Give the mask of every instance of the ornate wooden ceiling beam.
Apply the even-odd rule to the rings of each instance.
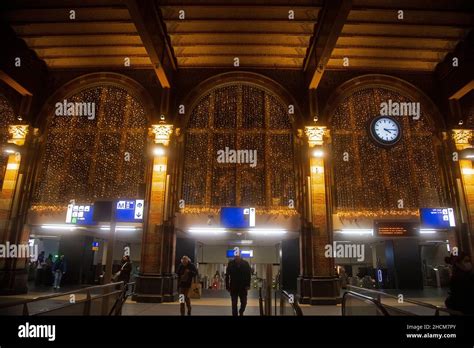
[[[162,20],[159,13],[159,9],[154,1],[142,0],[125,0],[132,19],[140,36],[148,54],[158,79],[163,88],[171,88],[171,82],[173,74],[177,66],[176,61],[167,37]]]
[[[352,5],[352,0],[332,0],[326,2],[317,25],[315,25],[315,29],[313,37],[305,59],[304,68],[307,82],[309,89],[313,89],[317,88],[323,74],[325,67],[328,62],[351,9]]]

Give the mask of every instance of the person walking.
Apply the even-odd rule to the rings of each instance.
[[[452,255],[444,260],[452,266],[452,275],[450,281],[450,287],[447,299],[444,301],[447,308],[463,313],[465,315],[474,315],[474,274],[471,260],[468,254],[462,253],[461,252],[458,256]]]
[[[240,253],[236,252],[234,259],[229,262],[225,276],[225,280],[226,290],[231,294],[232,314],[234,317],[238,315],[243,316],[247,303],[248,290],[250,289],[251,275],[251,268],[248,262],[242,259]],[[240,310],[237,309],[238,300],[240,297]]]
[[[180,313],[183,317],[185,314],[185,305],[187,308],[187,312],[188,316],[191,315],[191,302],[189,296],[189,292],[192,284],[193,278],[198,274],[197,270],[195,266],[191,261],[191,259],[187,256],[183,256],[181,259],[181,263],[178,268],[177,272],[178,278],[179,295],[180,309]]]
[[[65,257],[64,255],[61,255],[55,262],[53,266],[54,282],[53,289],[59,289],[61,284],[62,276],[66,273],[67,267]]]

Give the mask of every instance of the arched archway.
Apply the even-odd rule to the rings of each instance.
[[[142,187],[145,181],[146,153],[145,149],[147,133],[153,106],[147,92],[135,81],[122,75],[110,73],[101,73],[82,76],[69,82],[53,94],[44,107],[42,114],[45,120],[43,127],[45,141],[42,146],[40,161],[40,169],[34,195],[34,204],[38,206],[62,206],[71,199],[86,202],[92,202],[98,199],[140,198]],[[87,110],[94,110],[93,114],[79,115],[76,109],[69,113],[69,103],[83,104]]]
[[[295,200],[296,188],[294,162],[294,153],[295,119],[301,115],[299,108],[288,93],[277,83],[261,75],[250,73],[226,73],[212,78],[200,84],[186,99],[184,103],[189,109],[183,124],[185,137],[182,194],[188,208],[207,208],[216,209],[222,206],[243,205],[260,207],[260,211],[287,208],[290,200]],[[254,163],[224,162],[219,161],[218,154],[228,151],[249,151],[256,154]]]
[[[421,207],[433,207],[446,205],[442,179],[442,165],[439,160],[439,132],[444,129],[444,121],[433,102],[417,88],[400,79],[383,75],[365,75],[349,81],[340,86],[330,98],[324,116],[331,131],[334,187],[333,193],[335,212],[339,217],[360,218],[381,218],[385,216],[417,216]],[[401,139],[395,146],[382,147],[372,140],[369,130],[369,124],[375,117],[380,116],[382,105],[390,103],[418,103],[420,111],[418,116],[400,115],[393,116],[401,126]]]
[[[360,76],[347,81],[339,86],[330,96],[323,112],[324,118],[330,125],[334,111],[343,100],[352,94],[358,91],[374,88],[379,88],[395,92],[408,98],[421,103],[425,114],[429,116],[427,120],[430,124],[438,129],[445,129],[445,124],[444,119],[436,106],[430,98],[425,93],[415,86],[404,80],[392,76],[380,74],[369,74]]]

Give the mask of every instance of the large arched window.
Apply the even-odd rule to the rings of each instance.
[[[292,127],[288,113],[288,107],[276,96],[261,87],[248,83],[240,82],[220,86],[208,92],[199,99],[192,110],[186,131],[184,162],[183,197],[187,206],[205,207],[238,206],[276,207],[287,206],[290,199],[295,199],[295,191],[293,153],[293,140]],[[254,167],[247,163],[221,163],[218,159],[218,151],[224,151],[229,150],[245,150],[256,151],[257,161]]]
[[[68,103],[93,103],[95,110],[95,117],[77,116],[60,116],[53,114],[47,131],[46,142],[41,164],[41,170],[35,196],[35,203],[45,205],[63,205],[72,199],[84,202],[92,202],[97,199],[138,198],[140,193],[140,185],[145,181],[145,151],[147,127],[147,120],[143,106],[124,89],[114,86],[100,86],[83,90],[66,99]],[[63,104],[63,99],[56,101]]]
[[[331,125],[333,153],[336,210],[340,215],[357,213],[370,216],[394,215],[417,215],[419,207],[434,207],[443,206],[444,200],[442,185],[442,176],[439,164],[433,122],[433,115],[428,114],[426,105],[421,103],[421,113],[419,121],[407,116],[396,116],[402,128],[402,139],[392,148],[381,148],[371,141],[367,126],[373,118],[381,114],[381,102],[422,102],[420,100],[387,88],[379,87],[360,88],[343,99],[332,114]]]
[[[13,108],[4,95],[0,94],[0,146],[6,144],[9,138],[8,128],[10,124],[11,125],[15,124],[15,114]],[[4,177],[6,170],[7,165],[8,157],[5,153],[1,152],[0,155],[0,191],[2,190]]]

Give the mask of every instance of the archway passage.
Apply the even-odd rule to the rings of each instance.
[[[266,277],[267,264],[271,267],[274,278],[279,274],[282,244],[298,241],[299,218],[295,208],[296,204],[295,135],[293,120],[297,111],[295,105],[273,90],[276,84],[263,81],[254,82],[255,76],[249,73],[249,81],[242,78],[216,77],[216,85],[201,89],[201,93],[192,104],[187,122],[184,126],[183,173],[181,196],[185,204],[177,216],[176,224],[178,232],[176,255],[178,260],[183,254],[189,255],[199,263],[199,271],[204,287],[213,289],[203,293],[208,297],[220,296],[217,291],[224,291],[223,276],[230,258],[228,251],[236,247],[252,255],[248,260],[253,271],[250,297],[254,296],[262,278]],[[282,230],[284,234],[273,233],[263,236],[244,228],[227,228],[221,219],[219,210],[224,207],[255,208],[257,214],[255,229]],[[193,227],[202,225],[227,230],[220,235],[194,234]],[[296,275],[299,257],[297,247],[293,255]],[[296,276],[293,276],[291,288],[296,291]]]

